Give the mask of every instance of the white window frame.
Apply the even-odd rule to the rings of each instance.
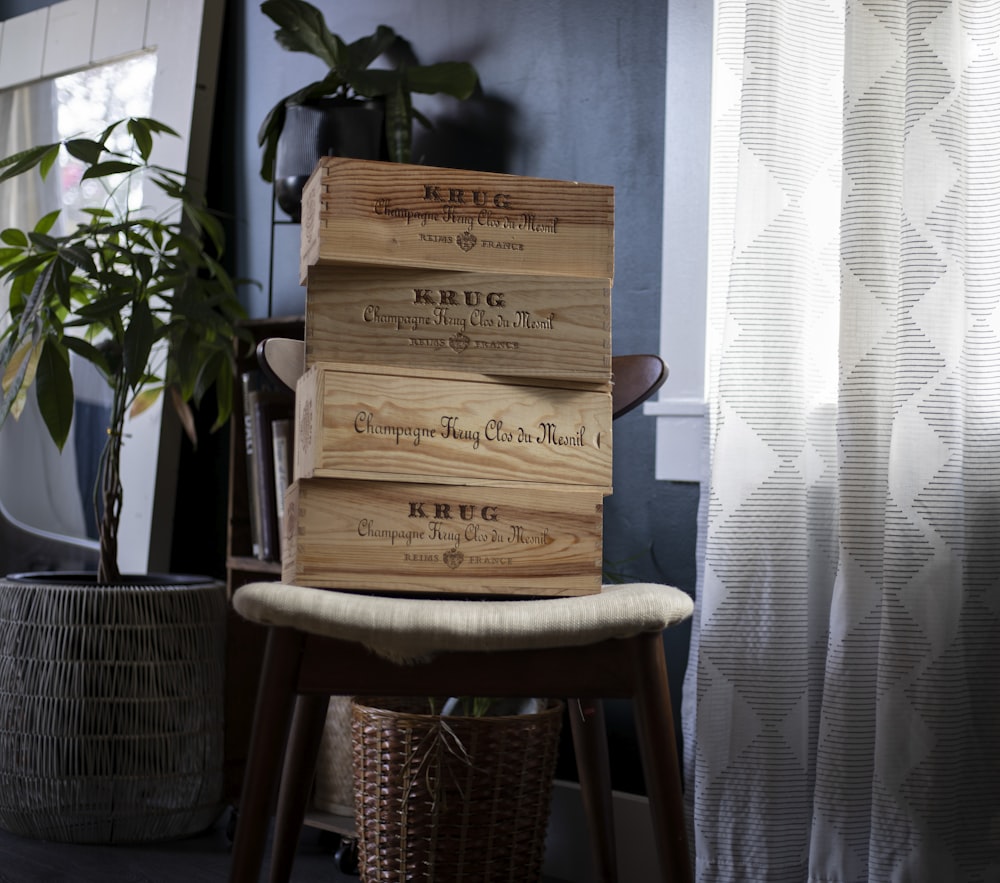
[[[656,417],[656,479],[699,483],[703,476],[705,405],[705,357],[708,245],[708,212],[711,81],[713,46],[713,4],[700,0],[670,0],[667,37],[661,292],[660,352],[669,367],[669,377],[658,398],[644,404],[644,413]]]

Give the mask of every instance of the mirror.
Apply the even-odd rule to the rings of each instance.
[[[204,182],[223,6],[220,0],[66,0],[0,23],[0,124],[0,155],[81,132],[94,131],[123,116],[147,114],[171,125],[182,137],[159,139],[155,153],[159,164],[186,170],[192,181]],[[24,416],[0,429],[0,571],[89,567],[97,544],[90,497],[96,461],[102,442],[108,390],[87,364],[73,367],[77,396],[72,434],[61,457],[48,437],[30,397]],[[125,499],[121,523],[119,564],[125,574],[168,569],[179,434],[171,411],[159,404],[127,424],[122,469]],[[44,182],[31,175],[0,185],[0,226],[29,224],[52,208],[62,207],[65,224],[73,224],[73,212],[88,201],[86,187],[79,187],[71,158],[65,157]],[[92,35],[90,42],[78,40],[80,34]],[[5,294],[0,291],[0,307],[6,307]]]

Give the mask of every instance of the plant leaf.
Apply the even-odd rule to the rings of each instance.
[[[71,139],[66,142],[66,148],[70,155],[79,160],[89,165],[98,163],[104,150],[104,144],[90,139]]]
[[[217,407],[217,417],[211,429],[212,432],[216,431],[227,423],[232,413],[235,367],[230,358],[222,361],[217,374],[215,387]]]
[[[377,97],[391,95],[401,88],[405,79],[401,71],[385,69],[375,69],[371,70],[358,70],[351,76],[351,85],[358,94],[368,97]]]
[[[397,43],[405,44],[408,49],[409,44],[397,35],[393,29],[385,25],[379,25],[374,34],[360,38],[350,44],[347,48],[349,60],[349,69],[344,72],[346,79],[353,80],[355,73],[369,67],[378,57],[386,52]]]
[[[171,385],[170,389],[172,405],[180,420],[181,424],[193,447],[197,449],[197,432],[193,412],[189,404],[184,398],[179,388],[175,385]]]
[[[403,72],[406,88],[413,92],[429,94],[445,94],[464,100],[471,96],[478,82],[478,76],[475,70],[470,64],[463,62],[443,62],[430,65],[404,68]]]
[[[59,258],[63,261],[75,267],[82,272],[88,275],[94,274],[95,270],[94,262],[92,254],[84,245],[80,244],[68,247],[64,247],[59,250]]]
[[[155,340],[155,329],[148,301],[138,300],[132,304],[132,314],[124,333],[123,350],[124,366],[128,385],[131,389],[138,386],[145,373],[151,350]]]
[[[82,338],[66,335],[62,340],[67,349],[94,365],[103,374],[108,374],[108,363],[103,352],[88,341]]]
[[[110,317],[119,315],[132,302],[132,296],[129,292],[117,295],[104,297],[81,306],[75,311],[83,323],[67,323],[70,324],[79,324],[104,321]]]
[[[33,232],[40,234],[47,234],[53,227],[60,214],[60,210],[55,210],[43,216],[36,224]]]
[[[5,270],[5,274],[13,280],[23,277],[33,277],[32,282],[33,286],[37,284],[37,270],[51,263],[52,259],[51,255],[45,254],[33,254],[28,252],[23,254],[16,261],[11,263]]]
[[[32,344],[28,342],[18,347],[13,351],[9,360],[6,364],[3,374],[0,378],[0,388],[5,393],[11,390],[16,382],[23,383],[27,376],[29,368],[25,361],[33,352]],[[33,358],[37,363],[37,353]],[[21,377],[18,382],[19,372]]]
[[[196,403],[200,403],[205,395],[217,378],[218,370],[225,362],[223,355],[216,351],[209,360],[200,369],[195,379],[194,384],[193,397]]]
[[[51,339],[47,338],[42,349],[41,357],[38,364],[36,394],[40,412],[52,438],[61,452],[66,442],[72,421],[74,396],[72,376],[70,372],[68,354]]]
[[[3,348],[0,352],[0,364],[4,369],[0,382],[0,426],[10,413],[17,419],[24,402],[23,396],[24,382],[30,366],[30,355],[33,344],[29,342],[22,344],[10,334],[9,328]]]
[[[261,161],[260,174],[263,180],[269,183],[273,181],[273,175],[278,136],[284,125],[286,110],[285,100],[281,100],[270,110],[264,119],[258,132],[258,144],[263,148]]]
[[[114,214],[110,210],[103,207],[81,207],[81,212],[91,217],[92,221],[105,220],[113,218]]]
[[[39,163],[39,169],[40,175],[44,181],[59,155],[59,150],[56,146],[55,149],[51,149],[44,155]]]
[[[27,394],[36,379],[38,364],[43,348],[32,343],[28,353],[19,352],[20,362],[18,369],[10,378],[9,384],[7,373],[4,378],[4,388],[6,397],[10,400],[10,412],[14,419],[19,419],[27,401]]]
[[[28,233],[28,238],[32,244],[41,252],[56,252],[59,248],[59,241],[45,233],[33,231]]]
[[[152,134],[148,125],[143,120],[133,118],[128,121],[127,126],[128,131],[132,136],[140,155],[144,161],[148,160],[153,147],[153,141]]]
[[[121,160],[108,160],[108,161],[96,163],[88,168],[82,176],[82,180],[104,177],[117,174],[127,174],[139,168],[138,164]]]
[[[142,390],[135,398],[129,412],[131,417],[138,416],[150,408],[159,398],[162,391],[162,387],[155,387]]]
[[[51,262],[42,269],[42,270],[34,282],[30,292],[24,303],[23,310],[19,318],[18,334],[22,339],[27,337],[31,329],[33,340],[37,343],[40,339],[40,329],[42,309],[45,305],[45,296],[48,290],[53,274],[53,267]]]
[[[51,166],[51,156],[57,155],[60,147],[59,143],[39,146],[22,151],[0,160],[0,168],[5,169],[0,175],[0,182],[15,177],[36,166],[45,166],[46,169]]]
[[[225,234],[220,220],[208,211],[197,209],[193,206],[188,208],[188,216],[193,218],[200,229],[208,236],[217,255],[222,255],[225,245]]]
[[[150,131],[156,134],[166,134],[175,137],[179,137],[179,133],[172,127],[156,119],[147,117],[135,117],[132,121],[142,124]]]
[[[15,228],[7,228],[0,233],[0,240],[9,245],[19,248],[24,248],[28,246],[28,239],[26,235],[22,230]]]
[[[67,262],[62,260],[56,260],[53,265],[52,287],[60,303],[66,311],[70,311],[72,304],[72,295],[73,289],[71,276],[73,267]]]
[[[306,52],[316,56],[331,68],[336,68],[343,64],[342,41],[338,47],[339,39],[328,31],[322,12],[304,0],[266,0],[261,5],[261,11],[279,25],[279,29],[275,33],[275,40],[286,50],[296,52]]]
[[[404,92],[401,82],[396,90],[386,96],[386,117],[385,124],[389,157],[394,162],[409,163],[411,158],[412,140],[411,106],[409,93]]]

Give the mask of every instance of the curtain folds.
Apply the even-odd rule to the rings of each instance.
[[[73,444],[68,444],[62,456],[49,441],[43,420],[32,393],[19,420],[7,422],[0,433],[0,464],[18,463],[18,469],[0,468],[0,517],[22,528],[77,538],[86,538],[86,513],[82,501],[75,492],[78,477],[77,458]],[[53,85],[43,81],[0,92],[0,156],[6,157],[35,144],[52,142],[58,138]],[[59,194],[55,170],[45,182],[36,174],[22,175],[4,182],[0,190],[0,230],[10,227],[22,228],[43,214],[43,205],[58,204]],[[8,307],[7,280],[0,284],[0,314]],[[70,439],[77,437],[75,426]]]
[[[686,768],[699,881],[1000,881],[1000,457],[1000,3],[995,0],[717,0],[713,109],[709,362],[710,472],[703,495],[698,605],[685,693]]]

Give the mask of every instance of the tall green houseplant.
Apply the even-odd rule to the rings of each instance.
[[[0,279],[9,283],[9,307],[0,321],[0,424],[20,414],[32,388],[48,432],[61,451],[67,440],[73,418],[74,394],[70,353],[93,364],[111,389],[110,416],[93,495],[100,547],[98,582],[119,582],[118,534],[123,494],[120,469],[126,415],[141,412],[166,391],[190,435],[194,433],[189,402],[198,403],[212,386],[217,392],[218,414],[215,429],[224,424],[231,413],[235,359],[233,340],[241,334],[235,323],[244,315],[233,282],[219,261],[225,244],[222,226],[190,188],[184,175],[151,162],[155,137],[178,134],[167,126],[150,118],[130,118],[113,123],[97,136],[73,138],[32,148],[0,161],[0,182],[36,169],[46,178],[63,149],[83,166],[82,179],[103,185],[104,203],[83,210],[83,217],[69,233],[55,233],[59,210],[43,215],[31,229],[8,228],[0,232]],[[164,210],[132,205],[138,185],[159,190],[168,205]]]

